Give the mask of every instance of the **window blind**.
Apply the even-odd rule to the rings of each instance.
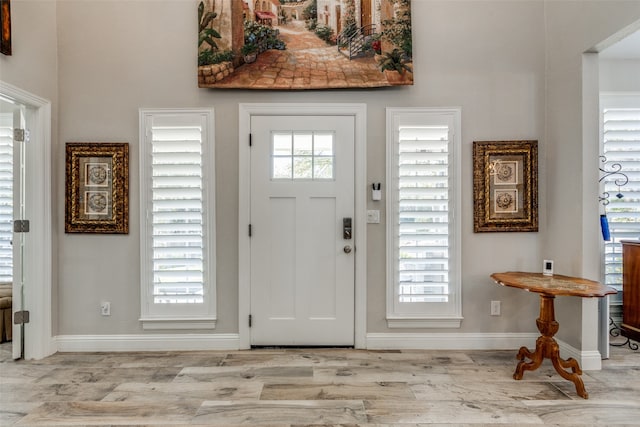
[[[393,328],[459,328],[462,318],[460,267],[460,220],[456,212],[460,206],[460,157],[458,152],[461,141],[461,111],[457,108],[387,108],[387,185],[389,189],[387,196],[388,209],[387,220],[387,326]]]
[[[607,170],[612,170],[612,164],[619,164],[622,172],[629,178],[628,183],[621,186],[625,180],[621,179],[621,175],[612,174],[602,179],[603,191],[609,193],[609,204],[605,206],[612,240],[605,242],[604,256],[605,284],[622,292],[622,253],[621,240],[634,240],[640,238],[640,108],[604,108],[603,113],[603,154],[607,162],[602,166]]]
[[[0,115],[0,282],[13,282],[13,249],[12,245],[13,233],[13,137],[12,114]]]
[[[204,303],[204,255],[203,200],[202,127],[198,116],[176,117],[161,117],[154,117],[151,132],[151,180],[151,223],[153,294],[154,304],[197,303]]]
[[[397,165],[398,169],[397,230],[397,269],[398,297],[400,302],[447,302],[449,293],[449,274],[448,270],[449,242],[449,128],[445,126],[420,127],[416,126],[400,126],[399,131]]]

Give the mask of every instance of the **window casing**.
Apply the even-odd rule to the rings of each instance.
[[[209,329],[215,327],[216,319],[215,226],[214,119],[212,110],[151,110],[141,109],[140,114],[141,264],[141,320],[145,329]]]
[[[460,206],[460,161],[459,157],[461,113],[459,109],[389,108],[387,112],[387,210],[387,327],[459,327],[461,322],[460,239],[460,224],[458,210]]]
[[[621,240],[640,240],[640,94],[609,94],[601,96],[601,151],[602,155],[600,167],[607,171],[616,171],[619,164],[620,171],[628,178],[628,182],[622,175],[601,173],[601,195],[609,194],[603,204],[609,224],[610,240],[604,242],[602,255],[604,283],[618,290],[618,294],[610,296],[611,305],[620,305],[622,301],[622,251]]]

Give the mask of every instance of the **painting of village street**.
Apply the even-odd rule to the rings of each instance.
[[[198,6],[199,35],[198,40],[198,84],[200,88],[259,89],[299,90],[304,89],[372,88],[413,84],[411,16],[410,0],[202,0]]]

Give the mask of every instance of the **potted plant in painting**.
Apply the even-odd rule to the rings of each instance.
[[[245,63],[251,63],[255,61],[257,57],[258,51],[258,45],[254,43],[246,43],[241,47],[241,52],[244,58]]]
[[[407,73],[412,73],[412,68],[408,65],[402,50],[395,48],[392,51],[384,52],[381,57],[378,63],[381,71],[383,71],[390,84],[397,84],[407,80],[408,76],[409,77]]]

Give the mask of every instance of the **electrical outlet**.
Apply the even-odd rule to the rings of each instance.
[[[500,316],[501,312],[501,301],[491,301],[491,313],[489,313],[493,316]]]
[[[100,308],[102,317],[103,316],[109,316],[111,315],[110,310],[110,302],[101,302]]]

